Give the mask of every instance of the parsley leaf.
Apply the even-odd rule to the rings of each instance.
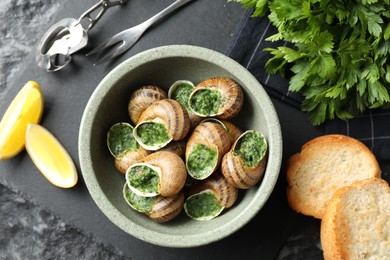
[[[329,119],[339,118],[344,119],[350,118],[368,109],[381,108],[390,108],[390,0],[241,0],[227,0],[241,3],[246,8],[254,8],[253,16],[263,16],[268,13],[269,20],[279,31],[266,39],[270,41],[277,41],[282,40],[288,43],[287,47],[283,46],[263,49],[273,56],[266,62],[266,69],[269,74],[280,73],[283,77],[288,69],[293,73],[289,82],[289,90],[302,93],[304,99],[301,109],[307,113],[309,119],[313,125],[318,125]]]
[[[228,0],[228,2],[232,2],[232,1],[241,3],[242,4],[244,8],[254,8],[254,11],[252,16],[256,17],[257,16],[263,16],[267,13],[268,9],[268,0]]]

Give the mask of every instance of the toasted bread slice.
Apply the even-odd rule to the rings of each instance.
[[[288,201],[292,209],[303,214],[313,216],[321,220],[328,202],[336,191],[342,187],[350,185],[353,181],[376,177],[380,177],[381,173],[379,165],[375,157],[365,145],[356,139],[342,135],[326,135],[314,139],[303,145],[301,152],[292,156],[289,160],[287,167],[287,183],[288,181],[287,193]]]
[[[354,182],[351,186],[343,187],[336,192],[329,203],[321,223],[321,241],[325,260],[364,259],[381,259],[385,260],[390,259],[390,189],[387,182],[378,178],[373,178]]]

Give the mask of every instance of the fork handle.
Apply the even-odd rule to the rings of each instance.
[[[177,0],[167,7],[161,11],[144,22],[142,24],[145,28],[145,29],[147,28],[159,20],[177,9],[185,4],[195,0]]]
[[[93,6],[82,14],[79,18],[76,25],[81,23],[82,19],[86,19],[90,22],[87,28],[82,28],[86,31],[89,31],[98,21],[103,15],[106,11],[109,8],[113,6],[126,4],[127,0],[101,0]],[[95,17],[92,17],[92,14],[98,11],[99,9],[99,11]]]

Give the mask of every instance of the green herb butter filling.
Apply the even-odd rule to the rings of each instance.
[[[145,196],[149,194],[156,195],[159,193],[158,189],[160,177],[157,171],[146,165],[137,165],[130,167],[126,174],[127,181],[132,188],[138,191]]]
[[[176,90],[173,94],[171,98],[177,101],[181,104],[187,109],[189,109],[188,99],[194,87],[191,85],[184,83],[180,83],[182,84],[177,85]]]
[[[192,178],[200,180],[207,178],[213,171],[217,163],[218,158],[217,151],[212,149],[207,146],[202,144],[199,144],[194,146],[189,155],[187,161],[187,168]]]
[[[205,116],[216,115],[220,106],[222,103],[222,97],[221,93],[218,89],[210,88],[206,88],[197,91],[192,95],[189,102],[190,102],[190,107],[197,113]]]
[[[254,131],[250,131],[245,134],[237,144],[233,152],[235,156],[236,155],[240,156],[246,165],[250,167],[256,167],[260,162],[263,158],[267,150],[267,145],[264,137],[258,132]]]
[[[186,201],[184,207],[186,214],[190,217],[196,220],[209,220],[219,215],[223,211],[223,207],[218,200],[214,194],[211,190],[207,190],[202,192],[195,194],[189,197]]]
[[[147,214],[151,212],[156,201],[156,197],[148,197],[140,196],[135,193],[130,189],[129,188],[127,184],[125,184],[124,191],[123,189],[124,196],[126,200],[130,205],[132,208],[139,212],[143,213],[147,213]]]
[[[110,129],[108,133],[107,140],[108,147],[110,151],[115,158],[118,158],[123,154],[129,151],[136,151],[139,147],[133,135],[133,129],[130,125],[123,123],[119,123],[114,125],[110,128]]]
[[[163,124],[161,123],[151,122],[147,122],[142,124],[137,128],[137,134],[143,144],[150,146],[153,146],[166,143],[170,138],[167,130]]]

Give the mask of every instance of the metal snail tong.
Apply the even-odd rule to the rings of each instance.
[[[38,44],[36,52],[36,63],[42,68],[50,72],[59,70],[66,66],[72,59],[71,55],[85,47],[88,42],[88,33],[90,29],[92,29],[108,8],[118,5],[124,5],[128,0],[101,0],[81,15],[79,19],[69,18],[62,19],[49,28],[49,29],[44,35]],[[85,20],[87,21],[87,25],[83,25]],[[97,15],[93,16],[97,11]]]

